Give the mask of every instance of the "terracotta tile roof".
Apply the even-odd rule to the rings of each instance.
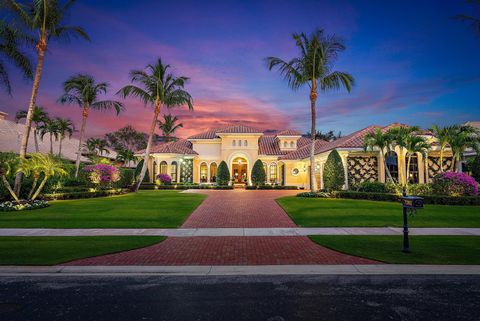
[[[220,133],[247,133],[245,134],[252,133],[262,133],[262,131],[256,128],[251,127],[242,125],[231,125],[227,126],[210,130],[197,134],[188,137],[188,139],[212,139],[219,138],[217,134]]]
[[[214,139],[219,137],[216,134],[216,130],[214,129],[215,130],[211,130],[197,134],[193,135],[187,138],[190,139]]]
[[[311,140],[307,138],[304,138],[309,141],[305,141],[303,146],[298,148],[296,151],[289,152],[289,153],[282,157],[279,158],[281,159],[291,160],[296,159],[304,159],[309,157],[310,156],[311,146]],[[321,148],[327,144],[329,144],[329,142],[322,140],[316,140],[315,143],[315,154],[318,154]]]
[[[175,154],[194,155],[198,155],[198,153],[193,150],[192,147],[192,143],[184,139],[183,140],[179,140],[174,142],[165,143],[161,143],[156,145],[152,147],[151,152],[152,153],[168,153]],[[136,154],[140,154],[144,153],[145,150],[141,150],[136,153]]]
[[[259,147],[258,154],[261,155],[284,155],[288,153],[288,151],[281,151],[279,146],[277,137],[272,135],[264,135],[259,138]]]
[[[300,132],[296,130],[292,130],[288,129],[289,130],[284,130],[277,133],[277,136],[301,136],[301,134]]]
[[[311,139],[307,137],[300,137],[297,141],[297,146],[298,148],[308,144],[311,143]]]

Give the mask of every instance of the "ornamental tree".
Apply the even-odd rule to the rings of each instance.
[[[101,188],[110,187],[114,183],[120,180],[120,174],[118,168],[112,165],[104,164],[97,164],[95,165],[89,165],[84,167],[83,170],[87,175],[88,181],[95,186]]]
[[[334,149],[329,155],[325,164],[323,172],[323,176],[324,186],[326,190],[331,191],[340,190],[345,182],[345,177],[343,165],[341,158],[337,150]]]
[[[230,173],[227,165],[225,161],[222,161],[219,165],[217,171],[217,181],[218,185],[223,186],[228,184],[230,180]]]
[[[252,172],[251,176],[252,184],[256,186],[264,184],[266,180],[266,175],[265,170],[263,164],[261,160],[257,160],[254,164],[253,169],[252,167]]]

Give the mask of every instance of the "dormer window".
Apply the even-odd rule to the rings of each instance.
[[[238,140],[238,146],[242,146],[242,141],[240,140]]]
[[[288,146],[286,141],[285,140],[283,146],[284,144],[284,148],[287,148]]]
[[[236,142],[234,139],[232,142],[232,146],[236,147],[234,146],[236,146]]]
[[[248,141],[246,140],[244,140],[244,146],[247,147],[248,145]]]
[[[290,147],[293,148],[295,147],[295,145],[293,141],[290,142]]]

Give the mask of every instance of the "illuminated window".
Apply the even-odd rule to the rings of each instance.
[[[160,164],[160,174],[168,174],[168,170],[167,167],[168,169],[167,163],[166,161],[162,161]]]
[[[171,165],[171,174],[172,182],[176,182],[177,180],[177,162],[175,161],[173,161]]]
[[[417,154],[413,154],[410,159],[409,174],[408,180],[410,184],[417,184],[419,181],[418,162],[418,158]],[[407,167],[408,158],[408,154],[407,154],[405,159],[406,164],[405,167]]]
[[[270,166],[270,173],[269,178],[270,176],[270,182],[272,183],[276,183],[277,179],[277,168],[276,164],[272,163]]]
[[[392,151],[390,151],[385,155],[385,159],[387,166],[388,169],[394,181],[398,182],[398,158],[396,153]],[[387,173],[386,172],[386,177],[388,177]]]
[[[210,164],[210,182],[214,183],[215,181],[216,183],[217,168],[217,164],[214,162]]]
[[[204,183],[207,182],[208,168],[207,164],[204,161],[200,166],[200,182]]]
[[[264,162],[263,161],[263,166],[265,174],[265,183],[268,179],[267,164]]]

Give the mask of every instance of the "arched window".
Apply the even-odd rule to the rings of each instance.
[[[238,146],[242,146],[242,141],[240,140],[238,140]]]
[[[290,142],[290,147],[293,148],[295,147],[295,145],[293,141]]]
[[[171,164],[171,174],[172,182],[177,182],[177,178],[178,166],[176,161],[173,161]]]
[[[285,140],[283,145],[285,145],[282,147],[287,148],[288,147],[287,143],[288,144]]]
[[[215,181],[216,183],[217,168],[217,164],[214,162],[210,164],[210,182],[214,183]]]
[[[418,161],[418,157],[416,153],[411,155],[410,162],[408,178],[409,183],[414,184],[419,183]],[[405,168],[407,168],[408,156],[409,156],[407,153],[405,160],[406,163]]]
[[[157,165],[158,165],[156,161],[153,161],[152,172],[152,177],[153,181],[155,181],[157,173]]]
[[[272,183],[276,183],[277,181],[277,165],[275,163],[271,163],[273,164],[270,164],[270,169],[269,174],[271,184]]]
[[[168,166],[166,161],[162,161],[160,164],[160,174],[168,174]]]
[[[264,161],[263,164],[263,166],[265,174],[265,182],[269,181],[268,180],[268,176],[267,165]]]
[[[234,146],[235,148],[236,144],[236,140],[232,140],[232,146]]]
[[[386,164],[389,171],[394,181],[398,182],[398,159],[397,154],[393,151],[389,151],[385,156]],[[385,175],[386,179],[388,179],[388,176],[386,172]]]
[[[248,146],[248,141],[246,140],[244,140],[244,145],[245,147]]]
[[[207,164],[204,162],[202,162],[200,166],[200,182],[204,183],[207,182],[208,168]]]

